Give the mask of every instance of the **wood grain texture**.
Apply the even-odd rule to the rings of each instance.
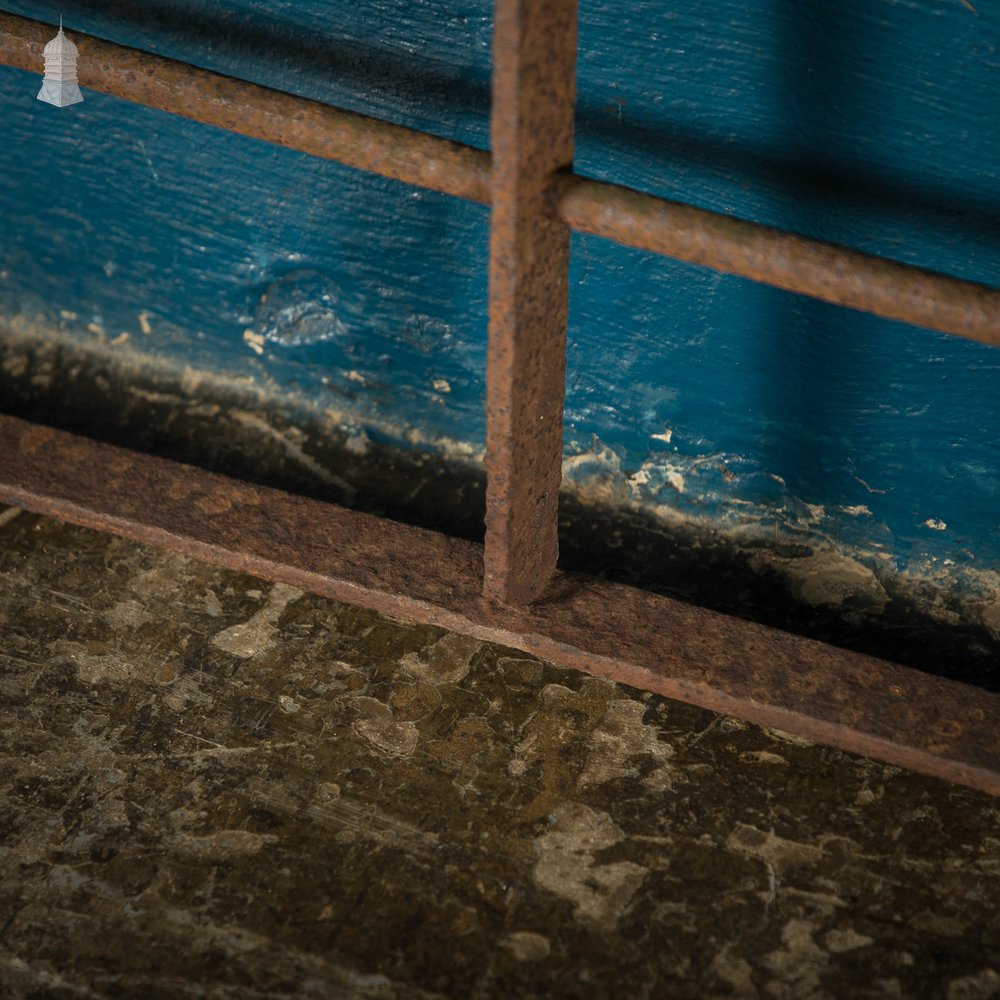
[[[133,343],[328,403],[377,433],[481,455],[485,354],[485,213],[172,121],[95,96],[70,115],[34,102],[32,75],[5,72],[0,117],[10,137],[1,174],[0,305],[7,314],[42,314],[87,339],[129,333]],[[932,587],[941,609],[960,591],[971,622],[999,622],[995,498],[1000,487],[995,354],[583,238],[573,240],[566,437],[567,475],[581,490],[766,544],[777,533],[770,564],[828,549],[851,563],[840,576],[862,582],[819,594],[847,606],[877,607],[886,574]],[[994,128],[998,22],[983,4],[978,17],[956,2],[792,3],[698,5],[646,0],[629,6],[599,3],[583,11],[576,148],[580,170],[647,190],[991,283],[1000,269],[996,173],[1000,135]],[[72,26],[484,146],[488,132],[489,5],[335,4],[191,3],[136,13],[133,4],[60,4]],[[270,291],[287,302],[319,300],[321,338],[307,344],[272,325],[260,300]],[[56,21],[55,3],[20,3],[10,9]]]

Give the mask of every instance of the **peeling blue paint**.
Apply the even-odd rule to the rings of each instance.
[[[12,314],[70,315],[82,337],[131,331],[134,345],[324,401],[372,425],[416,429],[420,440],[483,445],[487,210],[97,95],[68,112],[39,106],[32,75],[0,69],[0,118],[9,140],[0,154],[0,308]],[[906,569],[936,559],[993,571],[1000,549],[999,351],[832,307],[577,235],[573,242],[566,442],[571,477],[614,484],[615,498],[730,527],[779,528]],[[955,0],[851,0],[810,4],[640,0],[625,7],[602,0],[581,5],[578,170],[664,195],[996,285],[1000,269],[1000,130],[994,127],[1000,92],[1000,13],[982,3],[978,17]],[[19,3],[10,9],[125,42],[485,147],[488,141],[490,7],[488,3],[193,2],[165,4]]]

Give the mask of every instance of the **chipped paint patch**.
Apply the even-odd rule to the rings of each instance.
[[[205,692],[194,677],[186,673],[180,673],[163,696],[164,705],[173,712],[182,712],[195,708],[203,709],[214,701],[211,695]]]
[[[1000,638],[1000,598],[981,606],[980,615],[980,619],[994,637]]]
[[[75,665],[80,681],[87,684],[96,684],[108,681],[134,680],[155,684],[169,684],[177,679],[179,667],[174,659],[137,661],[123,654],[121,650],[100,642],[80,643],[63,639],[54,645],[54,650],[65,656]]]
[[[872,517],[873,515],[869,507],[865,505],[854,505],[852,506],[841,506],[839,510],[848,515],[854,517]]]
[[[449,632],[428,648],[420,653],[407,653],[400,659],[399,664],[401,668],[429,685],[456,683],[468,675],[473,657],[482,647],[481,641]]]
[[[812,524],[817,524],[821,522],[827,514],[823,505],[805,503],[804,506],[808,512],[807,521]]]
[[[548,957],[551,952],[551,946],[548,938],[544,935],[532,932],[522,931],[509,933],[500,942],[502,946],[510,950],[518,961],[532,962],[540,961]]]
[[[821,979],[828,966],[830,956],[813,941],[815,926],[806,919],[794,918],[787,922],[782,931],[782,948],[775,950],[764,956],[762,964],[778,977],[767,986],[767,994],[779,1000],[800,1000],[807,997],[811,1000],[832,1000],[831,994],[821,987]]]
[[[354,730],[371,745],[384,752],[395,756],[406,757],[413,753],[419,742],[419,731],[414,723],[407,721],[400,722],[396,720],[390,707],[374,698],[363,696],[355,698],[353,704],[362,717],[354,723]]]
[[[248,328],[243,331],[243,341],[248,347],[258,355],[263,355],[266,342],[265,337],[252,329]]]
[[[222,612],[222,606],[216,594],[210,589],[206,589],[202,597],[206,613],[213,618],[219,617]]]
[[[365,455],[370,451],[371,442],[367,434],[362,430],[357,430],[346,437],[344,446],[346,450],[352,454],[360,457]]]
[[[664,464],[664,475],[667,483],[675,490],[679,493],[684,493],[686,485],[685,478],[680,469],[673,465],[669,464]]]
[[[773,831],[763,831],[751,826],[740,824],[735,828],[726,841],[726,845],[729,850],[747,857],[755,858],[781,871],[787,871],[804,865],[815,864],[823,857],[822,849],[814,845],[802,843],[777,836]]]
[[[302,596],[302,591],[278,582],[272,587],[265,606],[248,620],[230,627],[216,634],[211,641],[215,647],[240,658],[249,659],[267,651],[273,643],[279,619],[287,606]]]
[[[585,496],[591,501],[615,506],[627,504],[629,500],[628,484],[622,468],[620,456],[611,448],[595,439],[590,448],[575,455],[564,456],[562,465],[563,487]]]
[[[716,976],[730,988],[731,996],[739,1000],[757,1000],[759,993],[754,985],[752,967],[744,958],[733,954],[733,946],[727,946],[714,956],[711,967]]]
[[[850,600],[860,600],[873,611],[880,610],[888,601],[888,594],[874,572],[855,559],[830,549],[799,557],[785,557],[769,551],[757,551],[751,557],[751,564],[759,568],[778,570],[787,578],[795,596],[806,604],[817,605],[841,605]]]
[[[644,486],[650,482],[650,473],[648,467],[645,465],[628,477],[629,484],[634,488]]]
[[[647,760],[653,767],[643,778],[643,784],[650,789],[661,790],[670,788],[676,776],[670,764],[673,751],[669,744],[658,740],[655,727],[644,725],[645,704],[625,699],[610,701],[604,715],[589,737],[590,753],[577,782],[579,789],[619,779],[627,774],[635,774]]]
[[[575,918],[607,932],[614,930],[648,873],[647,868],[630,861],[595,863],[595,855],[617,845],[626,836],[609,815],[578,802],[564,802],[551,815],[552,828],[535,841],[537,859],[533,874],[537,885],[573,902]]]
[[[102,613],[102,617],[109,625],[127,628],[135,628],[156,619],[144,606],[134,599],[128,599],[117,603],[110,609]]]

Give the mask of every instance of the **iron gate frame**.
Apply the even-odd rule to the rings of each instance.
[[[81,86],[396,180],[488,205],[491,209],[487,381],[487,489],[485,546],[481,546],[101,443],[7,416],[0,416],[0,500],[358,605],[516,648],[558,663],[1000,796],[1000,695],[625,586],[557,570],[557,505],[562,466],[562,425],[570,231],[574,230],[883,317],[1000,346],[1000,290],[578,175],[572,171],[578,0],[495,0],[490,152],[76,32]],[[34,72],[53,25],[0,11],[0,64]]]

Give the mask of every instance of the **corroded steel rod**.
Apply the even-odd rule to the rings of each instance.
[[[1000,346],[1000,290],[731,217],[634,191],[624,187],[573,176],[562,177],[559,210],[572,228],[621,243],[865,312]]]
[[[555,211],[554,189],[558,171],[570,168],[573,157],[577,0],[496,0],[491,141],[493,152],[493,175],[489,283],[489,337],[487,367],[487,477],[484,593],[504,603],[525,604],[541,595],[555,570],[557,555],[557,507],[561,477],[570,229]]]
[[[558,212],[574,229],[837,304],[1000,347],[1000,290],[667,200],[608,183],[568,175],[562,178]],[[199,121],[434,190],[486,204],[491,203],[490,156],[487,152],[148,53],[73,32],[80,54],[80,81],[83,86]],[[49,24],[0,11],[0,64],[40,73],[42,48],[55,29]]]
[[[486,204],[490,203],[490,158],[487,152],[373,118],[73,31],[72,38],[79,50],[78,74],[81,86],[188,118],[405,182]],[[0,63],[38,73],[42,64],[42,49],[54,32],[52,25],[0,11]]]
[[[0,503],[9,503],[412,621],[434,625],[537,655],[553,662],[901,766],[1000,795],[1000,695],[614,583],[574,574],[557,573],[545,600],[529,608],[497,606],[481,596],[482,548],[472,543],[89,440],[10,417],[0,416]]]

